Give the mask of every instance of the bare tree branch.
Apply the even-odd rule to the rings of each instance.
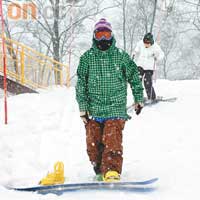
[[[153,32],[153,28],[155,20],[156,13],[157,5],[157,0],[155,0],[154,5],[153,16],[150,28],[150,32],[152,33]]]
[[[117,7],[119,6],[110,6],[105,8],[104,8],[100,10],[97,9],[96,12],[92,13],[87,14],[79,19],[78,19],[70,25],[62,32],[60,34],[59,38],[61,38],[65,32],[68,32],[73,26],[75,27],[79,25],[86,19],[90,17],[94,16],[103,12],[103,11]],[[91,9],[92,10],[95,8]]]

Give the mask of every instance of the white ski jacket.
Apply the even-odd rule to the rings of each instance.
[[[142,40],[138,42],[134,51],[134,60],[138,66],[142,67],[145,70],[154,70],[156,65],[154,66],[155,59],[156,61],[160,61],[164,58],[164,54],[162,50],[158,44],[156,43],[155,43],[151,46],[149,48],[145,48],[143,41],[144,40]]]

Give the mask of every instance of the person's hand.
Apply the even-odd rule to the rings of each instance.
[[[135,103],[134,106],[135,112],[138,116],[139,115],[141,111],[144,106],[144,104],[142,103]]]
[[[80,114],[80,116],[82,120],[84,123],[85,124],[87,124],[89,120],[89,117],[88,112],[84,111],[81,111]]]

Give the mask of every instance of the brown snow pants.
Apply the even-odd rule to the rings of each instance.
[[[99,123],[93,120],[90,120],[86,125],[86,134],[87,152],[90,160],[94,167],[95,173],[97,174],[101,173],[104,174],[108,171],[110,170],[117,171],[121,175],[123,158],[122,156],[123,152],[122,141],[122,131],[124,127],[125,123],[125,120],[117,119],[115,120],[107,120],[107,121],[103,123]]]

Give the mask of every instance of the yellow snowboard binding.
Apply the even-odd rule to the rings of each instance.
[[[65,180],[64,175],[64,166],[63,162],[56,162],[54,165],[54,172],[52,173],[48,173],[47,176],[42,179],[39,183],[41,185],[48,185],[63,184]]]
[[[120,180],[120,174],[116,171],[108,171],[105,175],[104,174],[103,181],[108,182],[115,182]]]

